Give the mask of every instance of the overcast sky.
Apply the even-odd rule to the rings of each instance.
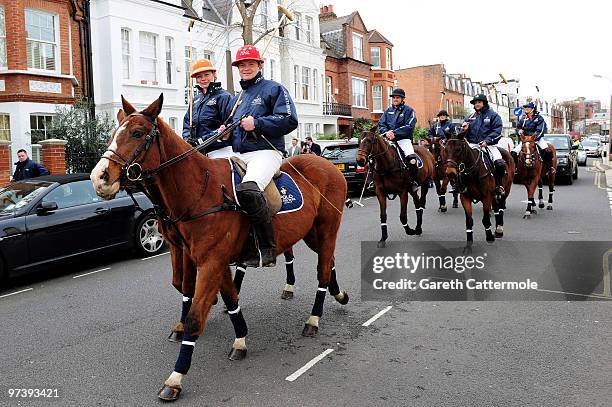
[[[448,73],[465,73],[474,80],[486,82],[499,80],[500,71],[507,79],[514,78],[520,79],[522,96],[536,96],[536,83],[540,89],[540,97],[559,101],[582,96],[592,99],[599,99],[608,107],[612,85],[609,80],[592,78],[594,73],[612,77],[612,3],[591,0],[569,1],[537,0],[526,1],[414,0],[393,1],[389,0],[329,0],[321,4],[332,4],[338,17],[358,10],[368,30],[377,29],[393,43],[394,65],[396,69],[421,65],[444,63]]]

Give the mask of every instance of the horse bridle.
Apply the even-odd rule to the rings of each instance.
[[[102,155],[102,157],[107,159],[121,166],[119,180],[121,184],[126,180],[133,182],[141,181],[145,178],[148,178],[158,171],[164,163],[160,164],[160,166],[153,170],[144,171],[140,163],[136,161],[144,151],[143,161],[145,158],[152,144],[156,140],[159,149],[159,138],[160,134],[157,123],[157,118],[152,122],[153,126],[143,141],[136,149],[133,153],[130,159],[127,160],[110,147],[105,152],[109,152],[120,159],[118,160],[111,156]]]
[[[371,147],[370,151],[366,156],[366,161],[371,164],[373,164],[376,158],[386,154],[388,152],[389,148],[389,144],[385,143],[386,147],[385,150],[375,154],[373,151],[374,150],[374,146]],[[379,137],[382,138],[382,136],[377,134],[374,134],[374,140],[378,140]],[[378,147],[378,144],[376,144],[376,147]]]
[[[534,143],[535,150],[533,154],[523,152],[523,147],[519,153],[519,161],[520,161],[524,162],[526,167],[530,168],[534,166],[538,158],[540,158],[539,150],[538,149],[537,142],[533,141],[526,141],[522,140],[523,146],[529,145],[527,144],[530,143]],[[531,155],[535,156],[535,159],[531,159]],[[531,160],[530,161],[528,165],[527,160]]]
[[[479,163],[482,158],[483,154],[482,148],[479,148],[479,153],[473,166],[467,169],[466,170],[464,162],[457,163],[456,161],[449,159],[446,160],[447,167],[454,168],[458,170],[460,174],[466,176],[470,175],[473,171],[477,169]],[[448,139],[447,142],[448,143],[452,141],[457,141],[465,143],[469,150],[467,151],[471,153],[471,148],[464,139]]]

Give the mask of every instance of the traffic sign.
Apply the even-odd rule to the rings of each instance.
[[[518,107],[517,107],[513,110],[513,114],[518,117],[522,115],[522,108]]]

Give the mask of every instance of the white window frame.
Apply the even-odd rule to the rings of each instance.
[[[352,81],[351,92],[352,107],[359,108],[363,108],[368,109],[367,102],[367,96],[368,80],[364,78],[356,77],[351,77]],[[363,101],[356,98],[355,86],[356,82],[363,82]],[[359,99],[362,95],[358,95]],[[359,104],[359,102],[363,102],[363,104]]]
[[[40,140],[46,140],[48,137],[48,133],[49,127],[48,129],[47,117],[48,119],[49,117],[52,122],[55,115],[50,113],[30,113],[30,136],[32,136],[32,132],[35,131],[44,131],[44,137]],[[44,124],[42,129],[38,127],[38,117],[44,117]],[[37,117],[36,121],[37,127],[36,129],[33,129],[31,123],[32,117]]]
[[[310,81],[311,69],[308,67],[302,67],[301,88],[302,93],[301,94],[303,100],[311,100],[311,94],[310,90],[311,86],[310,85]]]
[[[300,78],[301,74],[300,72],[300,68],[298,65],[294,65],[294,98],[298,100],[300,99],[301,86],[301,82]]]
[[[352,42],[353,58],[357,60],[363,61],[364,60],[363,55],[363,47],[364,49],[363,36],[360,34],[356,33],[352,33]],[[355,46],[359,43],[359,47]],[[358,41],[355,40],[357,39]]]
[[[393,87],[392,86],[388,86],[387,89],[387,97],[388,95],[387,101],[388,103],[387,108],[391,106],[392,106],[392,97],[391,95],[393,91]]]
[[[258,8],[258,20],[260,20],[255,23],[259,25],[259,26],[265,30],[267,30],[268,26],[267,24],[268,18],[268,0],[262,0],[259,7]]]
[[[159,51],[159,37],[157,34],[145,31],[139,31],[139,64],[141,67],[139,74],[141,82],[142,81],[152,82],[154,84],[158,83],[158,75],[159,71],[158,67]],[[143,37],[150,36],[153,40],[153,47],[154,57],[146,56],[143,48]],[[152,61],[154,63],[152,65],[154,69],[153,75],[153,79],[145,78],[144,73],[142,69],[146,60]]]
[[[171,85],[174,81],[175,76],[174,73],[174,41],[173,37],[166,36],[164,41],[165,49],[165,63],[164,61],[165,69],[165,83]]]
[[[318,74],[319,76],[318,71],[317,69],[313,69],[312,82],[312,100],[316,102],[317,100],[318,102]]]
[[[386,51],[386,62],[385,67],[390,70],[393,70],[392,58],[391,49],[386,47],[385,49]]]
[[[333,78],[330,76],[326,76],[325,79],[325,92],[326,102],[329,103],[333,103],[334,98],[333,95]]]
[[[132,79],[133,75],[132,49],[132,30],[123,26],[121,29],[122,59],[122,77],[124,80],[128,80]],[[127,43],[124,38],[124,37],[124,33],[127,34]],[[123,45],[127,45],[127,53],[124,52],[126,51]],[[126,67],[127,69],[127,78],[126,75]]]
[[[300,36],[300,32],[302,29],[302,17],[301,13],[294,12],[295,26],[295,39],[300,42],[301,34]]]
[[[0,126],[0,140],[11,141],[11,130],[10,119],[10,115],[11,114],[2,112],[1,114],[0,112],[0,118],[5,118],[6,116],[6,125],[7,127]],[[5,121],[4,120],[0,120],[0,124]],[[2,136],[6,133],[7,137]]]
[[[0,12],[2,20],[2,25],[0,28],[0,69],[8,69],[8,58],[6,44],[6,18],[5,14],[4,7],[0,7]]]
[[[304,123],[304,128],[303,126],[304,134],[304,138],[309,137],[313,137],[313,124],[311,123]]]
[[[25,8],[24,13],[24,28],[26,31],[26,61],[27,59],[27,51],[30,47],[32,42],[35,42],[45,44],[51,44],[53,47],[54,69],[38,68],[27,66],[28,70],[44,72],[60,72],[61,68],[60,53],[59,19],[59,15],[42,10]],[[36,39],[28,37],[27,31],[26,18],[27,13],[41,14],[53,17],[54,35],[54,42]]]
[[[373,84],[372,89],[373,113],[374,112],[378,113],[383,111],[383,86],[381,85],[374,85]],[[379,106],[377,106],[377,105],[377,100],[379,104]]]
[[[176,117],[170,117],[169,120],[169,124],[172,129],[176,132],[178,132],[179,131],[178,126],[178,118]]]
[[[214,63],[214,57],[215,55],[214,51],[208,50],[204,50],[202,51],[201,52],[201,58],[206,59]]]
[[[380,53],[381,49],[380,47],[375,46],[370,48],[371,52],[371,62],[373,67],[376,68],[381,68],[381,57]],[[377,61],[375,58],[375,52],[376,50],[378,54],[377,57]]]
[[[312,34],[314,25],[313,22],[313,18],[310,16],[306,16],[305,19],[306,26],[305,31],[305,39],[308,44],[312,44]]]

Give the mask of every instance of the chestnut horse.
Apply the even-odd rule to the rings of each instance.
[[[229,264],[240,261],[251,227],[247,218],[231,199],[232,177],[228,160],[211,160],[200,154],[173,131],[159,116],[163,102],[163,94],[155,101],[140,113],[122,97],[123,108],[118,114],[119,127],[114,133],[108,148],[92,172],[91,177],[97,194],[104,199],[111,199],[130,182],[137,182],[151,198],[169,226],[161,227],[171,239],[179,236],[183,247],[182,259],[175,257],[175,262],[190,260],[197,267],[187,268],[173,278],[173,285],[184,295],[193,298],[185,319],[183,340],[174,369],[157,395],[164,400],[177,400],[182,389],[182,379],[189,369],[196,340],[203,332],[208,315],[219,291],[228,311],[236,336],[230,355],[231,360],[242,359],[246,354],[247,326],[239,306],[236,288],[233,282]],[[301,239],[318,255],[317,275],[318,285],[314,306],[302,332],[303,336],[314,336],[317,332],[327,290],[342,304],[348,303],[348,296],[339,289],[334,268],[334,253],[347,187],[344,177],[329,160],[312,155],[294,157],[283,163],[282,170],[290,174],[301,189],[304,200],[301,210],[276,215],[273,219],[278,253],[286,252]]]
[[[510,191],[515,170],[515,165],[510,153],[501,147],[499,150],[507,164],[507,172],[503,178],[503,187],[506,191],[499,202],[495,197],[495,179],[485,164],[484,154],[489,154],[481,148],[473,149],[465,139],[466,131],[457,127],[458,133],[451,135],[447,141],[445,148],[447,156],[447,174],[450,180],[454,181],[460,193],[460,199],[465,212],[466,224],[466,231],[468,246],[473,240],[473,230],[472,203],[480,201],[483,206],[483,217],[482,222],[485,228],[487,242],[493,242],[496,237],[503,238],[503,231],[505,203]],[[495,235],[491,230],[490,212],[493,207],[495,215],[496,225]]]
[[[447,212],[446,193],[449,182],[449,178],[446,174],[446,153],[442,141],[440,137],[433,137],[431,142],[427,142],[428,147],[434,158],[435,162],[435,166],[433,179],[439,201],[439,212]],[[458,208],[458,198],[459,194],[457,189],[453,184],[453,188],[451,192],[453,196],[452,208]]]
[[[535,206],[536,206],[534,196],[536,187],[541,184],[541,177],[543,162],[537,147],[535,140],[535,136],[522,135],[521,138],[522,143],[518,158],[517,169],[517,176],[525,186],[527,193],[527,207],[523,219],[529,219],[532,213],[536,213]]]
[[[356,158],[358,165],[363,166],[368,162],[373,171],[376,194],[380,208],[380,216],[382,236],[378,243],[378,247],[385,247],[388,236],[387,229],[387,199],[390,193],[394,199],[398,194],[400,198],[400,221],[407,235],[421,235],[423,212],[426,202],[426,197],[434,170],[434,158],[426,148],[419,146],[415,146],[415,152],[422,160],[423,166],[419,168],[416,181],[421,189],[420,197],[418,191],[413,189],[408,170],[402,167],[398,153],[383,136],[377,134],[376,128],[363,132],[361,138]],[[408,223],[407,214],[408,193],[413,197],[417,219],[416,229],[411,229]]]

